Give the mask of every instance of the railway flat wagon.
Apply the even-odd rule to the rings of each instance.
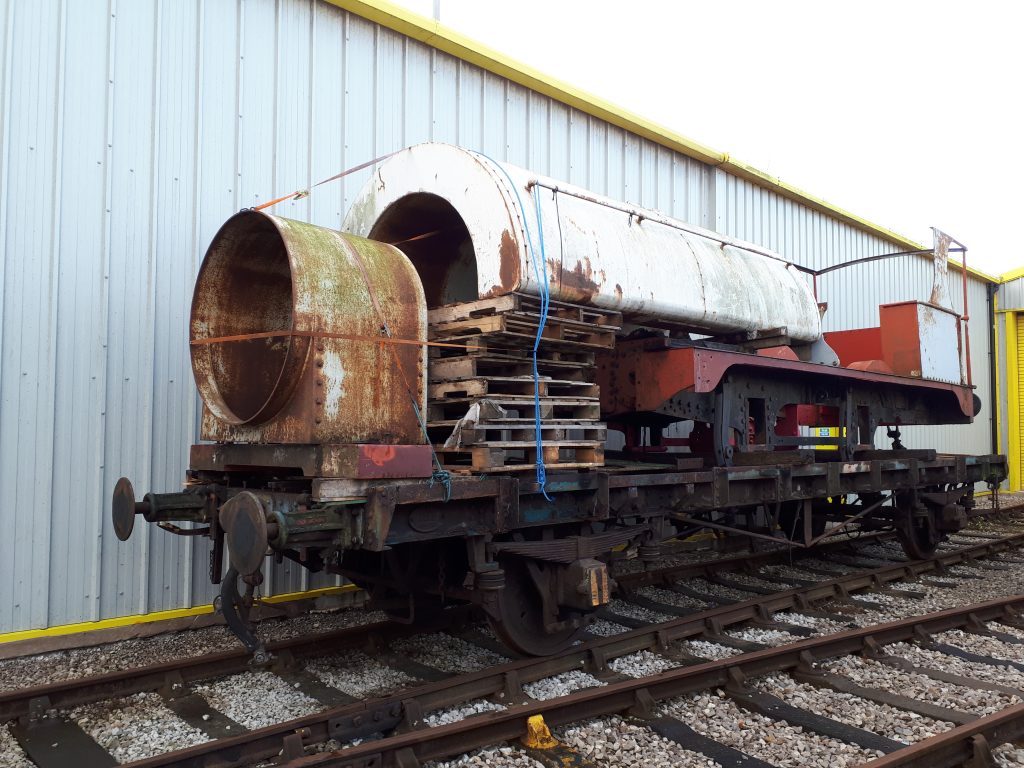
[[[703,529],[730,531],[798,548],[853,530],[895,529],[910,556],[923,557],[967,521],[977,483],[997,484],[1008,473],[1005,456],[942,455],[927,446],[904,446],[903,425],[969,424],[982,407],[971,383],[964,319],[950,308],[945,269],[951,239],[937,231],[932,298],[882,306],[879,326],[824,334],[813,274],[777,254],[448,145],[424,143],[382,161],[348,214],[343,233],[249,209],[230,218],[213,239],[198,275],[191,311],[191,361],[203,405],[200,442],[192,447],[184,489],[137,496],[126,478],[114,489],[112,515],[119,538],[128,538],[138,515],[174,534],[211,538],[210,580],[221,585],[221,607],[229,625],[258,658],[265,653],[246,617],[267,555],[349,578],[400,620],[412,621],[456,601],[478,604],[506,645],[524,654],[547,654],[568,646],[610,596],[613,559],[659,560],[669,540]]]

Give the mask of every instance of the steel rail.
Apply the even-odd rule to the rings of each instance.
[[[522,698],[522,684],[575,669],[605,670],[609,659],[643,650],[667,650],[672,642],[708,633],[719,634],[725,626],[769,619],[772,613],[790,609],[805,609],[812,603],[847,597],[851,591],[879,588],[890,582],[943,571],[949,566],[966,563],[1024,545],[1024,532],[943,553],[930,560],[907,562],[851,574],[735,604],[719,606],[665,622],[606,637],[594,638],[553,657],[523,659],[410,689],[388,696],[347,704],[229,738],[212,741],[130,764],[135,768],[201,768],[241,764],[282,754],[299,756],[303,744],[319,743],[331,738],[345,742],[398,728],[410,728],[427,712],[474,699],[492,696],[512,701]],[[820,646],[841,648],[852,637],[860,637],[859,630],[796,643],[766,651],[781,654],[799,646],[801,653]],[[935,627],[932,631],[942,631],[941,622],[946,615],[967,617],[968,609],[953,609],[942,613],[905,620],[908,625]],[[1024,606],[1024,596],[1004,601],[992,601],[992,605]],[[739,658],[760,660],[766,650],[724,660],[725,666]],[[886,634],[874,634],[880,644],[897,641]],[[915,636],[900,630],[893,630],[900,640]],[[968,623],[959,619],[950,628]],[[529,711],[536,714],[540,702]],[[799,653],[785,659],[798,659]],[[977,619],[984,620],[984,610]]]
[[[653,716],[656,702],[697,691],[741,685],[743,680],[783,670],[798,669],[814,674],[811,665],[818,659],[854,654],[873,647],[914,639],[921,631],[933,634],[1000,618],[1024,606],[1024,596],[1018,595],[882,624],[870,626],[662,672],[656,675],[613,683],[603,687],[586,689],[558,698],[513,706],[503,711],[486,713],[443,726],[415,729],[374,741],[364,742],[336,752],[294,758],[286,764],[291,768],[326,768],[330,766],[369,766],[412,765],[424,761],[448,758],[477,748],[515,739],[526,735],[528,717],[541,714],[549,725],[557,726],[625,712],[641,716]]]

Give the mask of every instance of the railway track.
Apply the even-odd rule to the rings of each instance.
[[[834,621],[838,615],[814,608],[868,589],[887,599],[913,597],[913,590],[894,590],[889,585],[908,579],[929,578],[959,564],[972,563],[1024,545],[1024,533],[1000,539],[965,538],[966,545],[943,552],[931,561],[891,563],[826,579],[812,568],[801,585],[777,591],[717,577],[702,565],[688,564],[620,576],[626,602],[649,611],[651,603],[636,592],[657,583],[668,587],[676,580],[698,573],[724,581],[724,589],[745,589],[754,599],[736,601],[718,596],[714,606],[698,611],[658,603],[659,614],[684,614],[653,624],[609,611],[601,620],[624,631],[605,637],[592,637],[563,655],[541,659],[520,659],[457,675],[390,654],[410,678],[429,681],[394,694],[359,700],[325,684],[303,670],[299,659],[370,643],[385,651],[394,643],[413,636],[412,629],[394,624],[352,628],[323,637],[299,639],[275,645],[279,661],[273,672],[321,704],[320,712],[249,730],[218,714],[192,690],[192,682],[242,669],[244,656],[230,653],[153,666],[140,676],[130,671],[8,692],[0,696],[0,711],[5,719],[20,718],[14,732],[40,766],[67,765],[66,751],[72,743],[79,758],[75,765],[113,765],[111,757],[91,740],[68,736],[83,728],[53,714],[54,710],[133,692],[159,690],[170,711],[201,728],[213,740],[136,762],[140,766],[175,765],[235,765],[276,758],[302,762],[306,746],[333,742],[335,746],[394,730],[413,730],[433,713],[473,700],[508,709],[469,721],[504,720],[524,707],[540,712],[535,701],[524,705],[524,690],[541,680],[582,673],[594,681],[609,682],[599,690],[616,686],[615,660],[650,653],[685,669],[698,669],[697,654],[680,650],[679,643],[695,640],[742,653],[731,661],[759,652],[757,644],[728,633],[731,628],[754,623],[760,632],[781,633],[798,638],[814,633],[807,627],[773,621],[773,614],[795,610],[815,620]],[[465,627],[465,616],[450,611],[448,631],[465,641],[496,652],[496,643],[480,631]],[[406,745],[367,754],[366,759],[409,761]],[[974,627],[988,615],[975,606],[960,625]],[[754,561],[747,555],[741,560],[750,567],[769,564],[778,553],[764,553]],[[458,751],[489,743],[482,731],[479,737],[468,738]],[[911,639],[940,626],[918,623],[906,638]],[[421,760],[441,756],[442,752],[413,750],[411,756]],[[344,749],[342,765],[363,753]],[[712,565],[736,567],[737,558],[725,558]],[[82,762],[82,754],[93,753],[95,763]],[[461,735],[452,737],[445,748],[454,748]],[[857,554],[833,556],[857,562]],[[813,646],[818,637],[796,642]],[[385,739],[373,742],[380,746],[392,743]]]
[[[125,696],[140,692],[165,690],[207,679],[244,672],[251,669],[251,656],[240,645],[230,650],[170,660],[159,663],[97,675],[84,676],[41,685],[0,692],[0,722],[12,720],[43,710],[75,706],[115,696]],[[344,628],[332,632],[301,635],[267,643],[278,669],[293,667],[302,659],[329,655],[346,649],[364,647],[379,648],[419,632],[457,627],[469,621],[470,611],[455,607],[434,620],[414,627],[390,621],[372,622]],[[686,563],[616,575],[621,587],[634,590],[645,585],[667,584],[688,577],[717,578],[716,573],[788,561],[791,551],[779,549]],[[856,540],[845,539],[821,547],[820,552],[849,550],[854,555],[856,545],[880,539],[876,533]],[[632,625],[634,620],[618,617]],[[727,598],[717,597],[721,601],[731,603]]]
[[[627,714],[645,723],[662,736],[710,756],[755,765],[754,761],[712,742],[658,704],[692,692],[720,689],[741,708],[772,717],[784,718],[814,732],[888,754],[868,765],[959,765],[973,757],[984,759],[979,737],[998,743],[1024,736],[1024,703],[982,719],[905,700],[894,694],[881,696],[859,687],[854,690],[885,703],[896,703],[964,723],[930,741],[908,746],[788,705],[781,699],[748,686],[747,680],[785,670],[800,680],[825,687],[850,688],[840,679],[836,680],[816,666],[819,660],[842,655],[865,653],[881,662],[892,661],[882,648],[890,644],[923,639],[948,630],[978,627],[988,621],[1016,621],[1024,602],[1022,595],[880,624],[716,660],[706,661],[587,689],[549,700],[514,704],[499,712],[492,712],[445,725],[411,728],[403,733],[361,743],[336,752],[290,758],[288,768],[325,768],[329,766],[416,765],[424,761],[447,758],[474,748],[527,738],[530,719],[541,715],[548,725],[562,725],[614,714]],[[944,675],[940,670],[921,670],[928,675]]]
[[[242,673],[251,669],[251,656],[240,646],[226,651],[183,657],[143,666],[114,671],[104,674],[75,677],[46,684],[0,691],[0,723],[42,711],[66,708],[116,696],[125,696],[146,691],[168,690],[215,677]],[[294,668],[301,659],[326,656],[350,648],[382,648],[401,638],[428,631],[458,628],[470,620],[470,611],[456,607],[448,610],[434,620],[414,627],[390,621],[370,622],[323,633],[305,634],[268,643],[268,649],[274,657],[276,669]],[[749,572],[763,566],[792,561],[792,550],[781,549],[706,559],[616,575],[620,594],[627,592],[629,600],[642,606],[652,604],[637,592],[647,586],[670,585],[683,579],[698,577],[729,587],[731,583],[754,595],[780,593],[795,580],[776,579],[776,587],[766,592],[764,587],[733,583],[721,573]],[[873,570],[875,561],[855,558],[859,546],[893,537],[873,532],[857,539],[844,539],[822,545],[812,553],[798,554],[799,559],[826,552],[843,554],[865,572]],[[628,627],[639,627],[644,623],[606,609],[600,615]],[[662,603],[656,609],[671,614],[686,615],[695,612]],[[883,569],[875,576],[879,579],[903,578],[899,569]],[[703,601],[693,590],[677,587],[692,605]],[[723,606],[741,602],[717,594],[713,599]],[[943,563],[953,563],[948,557]]]

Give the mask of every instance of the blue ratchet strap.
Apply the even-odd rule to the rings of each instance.
[[[541,315],[533,348],[533,372],[535,388],[535,419],[537,462],[537,481],[546,499],[551,500],[546,491],[546,470],[543,459],[542,446],[540,398],[539,393],[538,351],[548,316],[550,299],[550,291],[546,267],[542,267],[539,272],[543,275],[541,309]],[[546,265],[546,255],[542,219],[542,211],[538,185],[534,185],[533,191],[538,227],[541,257],[540,264]],[[537,270],[537,262],[534,258],[534,269]]]
[[[536,257],[536,251],[530,229],[526,217],[526,210],[521,198],[518,187],[504,167],[483,153],[476,153],[489,161],[503,173],[515,195],[519,208],[523,214],[523,226],[535,279],[541,290],[541,316],[532,352],[534,388],[536,453],[536,481],[545,499],[552,501],[546,490],[546,469],[543,457],[540,406],[538,361],[538,348],[548,315],[550,295],[546,268],[541,268]],[[544,256],[543,226],[538,188],[534,184],[534,200],[540,239],[540,246],[542,263]]]

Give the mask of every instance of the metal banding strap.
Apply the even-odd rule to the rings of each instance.
[[[400,344],[473,350],[482,348],[475,345],[426,341],[414,339],[404,339],[391,336],[381,337],[327,332],[288,330],[284,331],[271,331],[203,338],[190,341],[190,345],[195,346],[282,337],[321,338],[371,342],[381,344]]]

